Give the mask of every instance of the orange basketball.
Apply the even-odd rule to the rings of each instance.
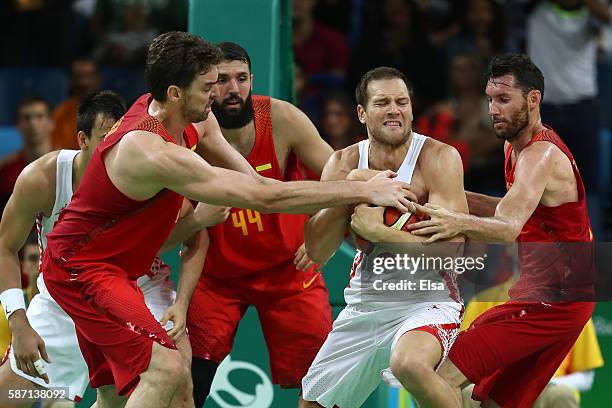
[[[408,232],[408,227],[409,225],[426,219],[426,216],[422,216],[418,213],[413,213],[409,212],[405,213],[401,213],[397,208],[393,207],[386,207],[384,213],[384,221],[385,225],[391,228],[402,230]]]
[[[388,227],[408,232],[408,226],[411,224],[428,219],[429,218],[426,214],[406,212],[408,213],[401,213],[396,207],[386,207],[384,211],[383,218],[384,224]],[[373,248],[373,244],[370,242],[356,235],[355,238],[357,248],[366,253],[370,253]]]

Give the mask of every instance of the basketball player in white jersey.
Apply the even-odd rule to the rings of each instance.
[[[19,270],[17,252],[30,231],[35,219],[39,232],[39,243],[42,253],[46,245],[46,236],[54,226],[60,212],[70,201],[96,147],[112,126],[126,111],[125,102],[117,95],[108,91],[102,91],[84,100],[79,108],[77,121],[78,139],[81,150],[61,150],[47,154],[28,166],[19,177],[13,194],[4,212],[0,226],[0,258],[4,267]],[[73,322],[48,293],[40,274],[37,282],[39,294],[34,297],[27,310],[27,335],[13,335],[15,342],[10,349],[7,363],[0,366],[0,390],[35,390],[41,388],[67,387],[67,394],[63,397],[77,402],[81,399],[89,382],[88,368],[79,348]],[[172,283],[169,279],[170,269],[157,257],[151,266],[150,273],[140,278],[138,282],[151,313],[160,321],[173,316],[171,311],[176,297]],[[98,387],[98,408],[123,406],[126,398],[117,396],[114,384]],[[181,261],[182,273],[189,274],[193,271],[198,279],[203,263],[203,256],[199,259],[196,251],[190,251]],[[14,358],[23,350],[31,350],[37,347],[47,364],[44,368],[21,364],[19,358]],[[166,327],[177,341],[177,345],[185,357],[186,364],[190,364],[191,350],[187,338],[179,333],[172,326],[172,322],[168,322]],[[8,395],[0,394],[0,407],[30,407],[34,401],[23,399],[8,399]],[[176,406],[193,406],[190,386],[186,385],[184,392],[176,396]],[[211,223],[224,221],[222,212],[211,212]],[[18,325],[17,331],[25,326]],[[18,309],[15,313],[24,313]]]
[[[392,384],[403,385],[417,400],[422,408],[436,406],[428,394],[428,383],[442,380],[435,371],[446,356],[458,331],[463,306],[456,287],[454,271],[419,270],[415,276],[429,280],[437,277],[445,283],[444,289],[435,291],[403,289],[399,294],[383,289],[367,279],[373,278],[372,267],[379,256],[389,255],[389,248],[380,243],[409,243],[400,250],[410,256],[433,256],[438,249],[417,244],[425,239],[388,227],[383,222],[383,208],[360,205],[354,209],[344,206],[320,211],[310,219],[305,228],[305,242],[308,255],[313,261],[323,264],[331,257],[340,244],[349,225],[358,236],[374,244],[365,252],[357,251],[350,282],[344,293],[347,306],[334,322],[333,328],[302,382],[303,392],[300,407],[352,408],[361,406],[378,385],[381,377]],[[410,183],[414,195],[412,201],[435,203],[462,213],[468,210],[463,187],[462,163],[457,151],[450,146],[412,131],[412,109],[406,78],[396,69],[381,66],[365,74],[356,89],[358,119],[367,126],[369,139],[334,153],[323,171],[322,180],[367,179],[380,171],[393,170],[400,181]],[[463,238],[459,237],[441,251],[456,255],[461,253]],[[404,272],[394,266],[384,270],[385,277],[401,278]]]

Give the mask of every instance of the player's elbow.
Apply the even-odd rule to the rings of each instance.
[[[506,228],[505,229],[503,239],[504,242],[515,242],[519,236],[523,226],[516,222],[509,222]]]

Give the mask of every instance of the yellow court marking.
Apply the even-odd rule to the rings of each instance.
[[[273,168],[271,163],[265,163],[267,164],[260,165],[255,168],[257,172],[259,172]]]

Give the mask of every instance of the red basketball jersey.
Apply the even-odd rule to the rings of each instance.
[[[208,228],[210,243],[203,274],[222,278],[243,276],[257,272],[264,272],[293,259],[297,248],[304,242],[303,229],[308,216],[291,214],[262,214],[254,210],[233,208],[228,218],[224,223]],[[272,123],[270,107],[270,97],[254,95],[253,99],[254,119],[256,136],[254,145],[247,159],[251,166],[263,176],[283,181],[303,179],[301,168],[295,155],[290,155],[284,175],[279,165],[274,147]]]
[[[161,123],[148,114],[148,107],[153,98],[149,93],[139,98],[114,126],[95,151],[85,172],[81,183],[71,202],[61,213],[56,225],[48,237],[47,251],[52,259],[75,275],[90,269],[92,264],[113,266],[122,269],[130,279],[137,279],[148,271],[156,254],[174,226],[181,208],[183,197],[165,188],[149,200],[136,201],[121,193],[113,184],[107,174],[103,159],[104,154],[130,131],[141,130],[154,133],[168,142],[175,143]],[[186,128],[183,136],[189,149],[194,147],[198,140],[198,133],[192,125]]]
[[[515,300],[549,300],[554,299],[567,300],[576,290],[592,284],[593,268],[593,236],[587,210],[585,188],[573,156],[561,139],[552,129],[548,127],[534,136],[527,146],[535,142],[543,141],[555,144],[570,160],[577,184],[578,200],[553,207],[544,206],[540,203],[524,226],[518,238],[521,273],[519,280],[509,291],[510,299]],[[511,161],[512,145],[506,150],[505,165],[505,177],[508,190],[513,185],[516,162]]]

